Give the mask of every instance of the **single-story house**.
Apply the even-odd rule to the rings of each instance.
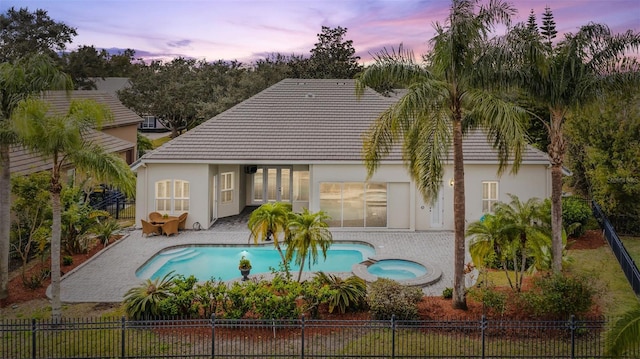
[[[272,201],[290,202],[296,212],[308,207],[311,211],[325,210],[331,217],[330,226],[334,228],[392,230],[453,230],[453,170],[451,162],[446,165],[442,189],[434,203],[425,203],[403,164],[400,151],[396,150],[383,160],[377,172],[368,181],[362,158],[362,137],[374,120],[398,98],[383,96],[368,88],[358,100],[354,80],[285,79],[147,154],[132,166],[137,173],[136,222],[138,226],[153,211],[175,215],[189,211],[187,228],[198,227],[207,228],[220,218],[239,214],[246,206],[255,206]],[[528,145],[518,174],[497,176],[497,155],[481,132],[474,132],[464,139],[466,198],[466,217],[469,222],[481,218],[496,201],[508,200],[507,193],[517,194],[523,201],[532,197],[547,198],[550,194],[550,178],[549,161],[546,154]]]
[[[101,145],[107,152],[119,154],[129,165],[137,159],[137,126],[142,122],[142,118],[127,108],[112,94],[105,92],[85,90],[68,92],[62,91],[51,91],[44,94],[43,98],[49,105],[49,112],[57,114],[64,114],[68,112],[71,100],[76,99],[90,99],[107,106],[113,115],[113,121],[104,123],[102,129],[89,131],[86,135],[85,139]],[[19,146],[12,146],[10,154],[10,173],[15,174],[27,174],[51,169],[51,161],[42,161],[42,158],[27,151]]]

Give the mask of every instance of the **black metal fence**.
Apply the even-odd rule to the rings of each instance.
[[[599,205],[594,200],[592,203],[592,207],[594,215],[604,232],[604,235],[619,263],[633,290],[636,295],[640,295],[640,272],[634,261],[631,257],[617,234],[615,229],[606,216]]]
[[[483,317],[474,321],[348,321],[326,320],[247,320],[207,319],[130,321],[123,318],[119,319],[65,320],[57,324],[49,321],[27,320],[0,320],[0,357],[5,358],[461,358],[602,358],[604,351],[603,335],[606,321],[598,319],[592,320],[540,321],[512,321],[490,320]],[[640,348],[627,357],[640,356]]]
[[[109,212],[114,219],[135,219],[135,199],[131,198],[128,198],[119,192],[114,192],[114,193],[106,196],[98,201],[92,199],[90,203],[93,208]]]

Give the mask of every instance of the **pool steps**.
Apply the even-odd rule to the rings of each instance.
[[[145,266],[139,270],[136,274],[139,277],[149,277],[167,263],[170,262],[177,262],[186,260],[191,259],[200,255],[201,253],[191,248],[177,248],[177,249],[165,251],[159,254],[163,260],[157,260],[150,264]]]

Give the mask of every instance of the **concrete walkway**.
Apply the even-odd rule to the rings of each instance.
[[[248,243],[249,231],[245,227],[222,222],[208,230],[196,231],[185,231],[169,238],[162,236],[143,237],[140,229],[131,231],[127,236],[104,250],[63,277],[61,283],[61,298],[63,302],[121,302],[125,293],[131,288],[143,283],[143,279],[137,278],[134,272],[155,254],[164,249],[176,246],[195,244],[231,244],[244,245]],[[453,285],[453,257],[454,241],[452,232],[357,232],[355,231],[333,231],[334,241],[358,241],[370,243],[376,249],[376,256],[407,259],[437,267],[443,272],[439,281],[423,289],[426,295],[441,295],[443,289]]]

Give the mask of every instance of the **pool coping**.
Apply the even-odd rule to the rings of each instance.
[[[357,263],[352,266],[352,271],[354,275],[370,283],[376,281],[379,277],[369,272],[368,268],[370,265],[383,260],[399,260],[411,262],[424,266],[427,270],[427,274],[414,278],[401,280],[395,279],[395,281],[403,285],[421,287],[426,287],[440,281],[443,272],[436,266],[420,262],[412,259],[400,258],[396,256],[373,256],[364,261]]]

